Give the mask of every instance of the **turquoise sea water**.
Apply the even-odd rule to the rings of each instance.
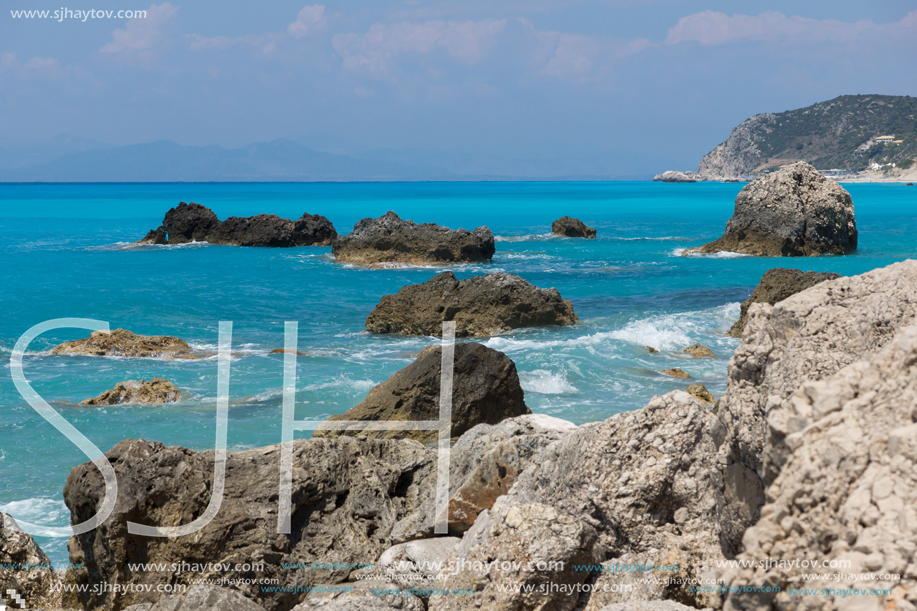
[[[396,210],[403,218],[469,229],[487,224],[499,238],[493,263],[452,267],[459,278],[496,271],[515,273],[541,287],[555,287],[573,303],[581,323],[574,327],[519,330],[483,342],[508,354],[516,363],[532,411],[584,423],[643,406],[651,397],[701,381],[717,396],[725,389],[726,361],[739,341],[723,335],[765,270],[781,266],[854,275],[916,255],[917,188],[888,184],[847,186],[854,199],[861,247],[853,256],[783,260],[731,256],[681,257],[679,251],[720,236],[741,185],[708,183],[677,185],[650,183],[399,183],[393,184],[238,184],[0,185],[0,262],[4,277],[0,300],[0,355],[4,360],[0,385],[0,510],[37,525],[64,526],[70,521],[60,493],[71,468],[87,459],[25,403],[11,383],[8,357],[18,337],[37,322],[64,317],[96,318],[139,333],[177,335],[200,349],[216,349],[218,322],[234,322],[229,449],[256,447],[280,442],[282,356],[267,353],[283,346],[283,321],[299,320],[299,367],[297,419],[322,418],[347,410],[435,339],[376,336],[362,333],[364,319],[381,297],[407,284],[423,282],[445,268],[362,269],[336,263],[327,248],[259,249],[205,245],[136,247],[129,244],[160,224],[164,212],[181,201],[195,201],[211,207],[221,217],[267,213],[296,218],[304,212],[324,214],[344,234],[361,218]],[[53,356],[41,353],[62,341],[85,337],[88,332],[64,329],[38,338],[25,359],[26,378],[50,404],[104,451],[125,438],[145,438],[201,450],[214,447],[216,358],[196,361]],[[155,377],[172,379],[189,397],[179,405],[87,408],[77,405],[124,380]],[[577,216],[599,231],[597,240],[562,239],[549,236],[550,222],[561,215]],[[66,561],[66,538],[36,537],[55,562]],[[695,341],[711,347],[722,360],[694,360],[680,352]],[[675,380],[656,371],[680,366],[696,380]],[[651,356],[646,344],[662,351]]]

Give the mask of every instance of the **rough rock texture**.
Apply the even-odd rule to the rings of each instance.
[[[513,361],[503,353],[476,343],[460,343],[455,345],[453,376],[452,437],[458,437],[477,424],[497,424],[503,419],[531,413],[524,401],[524,396]],[[342,414],[333,416],[327,421],[348,420],[413,420],[430,421],[439,419],[440,382],[442,351],[441,346],[431,346],[424,350],[416,360],[371,390],[364,401]],[[434,444],[438,438],[437,430],[407,430],[371,431],[356,427],[344,431],[316,430],[315,437],[336,437],[342,435],[365,435],[378,438],[407,438]]]
[[[391,263],[426,264],[489,261],[495,252],[495,243],[493,235],[487,227],[479,227],[473,231],[461,229],[455,230],[429,223],[421,224],[403,220],[394,212],[390,212],[377,219],[365,218],[358,222],[351,233],[336,240],[331,250],[338,261],[364,265]]]
[[[597,234],[597,230],[586,225],[581,220],[567,216],[555,220],[552,224],[552,233],[568,237],[595,238]]]
[[[51,567],[50,561],[31,536],[23,532],[12,517],[4,513],[0,513],[0,598],[11,604],[8,608],[19,608],[7,591],[12,588],[25,603],[26,608],[47,607],[59,607],[61,603],[61,594],[52,592],[53,588],[59,585],[61,580]]]
[[[797,431],[798,424],[789,400],[794,391],[805,383],[826,378],[846,366],[877,351],[891,339],[898,329],[910,324],[917,318],[917,261],[908,260],[858,276],[840,278],[817,284],[772,306],[767,304],[753,304],[749,309],[749,317],[742,341],[729,362],[727,389],[720,401],[718,413],[727,430],[726,442],[719,448],[725,486],[727,524],[732,524],[726,538],[734,542],[740,541],[746,528],[757,521],[758,512],[763,502],[763,487],[773,480],[789,452],[782,440],[788,433]]]
[[[612,604],[601,609],[600,611],[693,611],[694,607],[689,607],[673,601],[663,600],[635,600],[627,602]]]
[[[172,382],[155,376],[151,381],[141,380],[131,380],[120,382],[111,390],[105,392],[94,398],[83,400],[80,404],[93,405],[115,405],[127,403],[156,404],[175,402],[181,400],[181,392]]]
[[[138,244],[182,244],[194,241],[225,245],[272,247],[289,247],[311,245],[331,245],[338,235],[330,221],[322,216],[305,214],[300,218],[293,221],[270,214],[262,214],[250,217],[231,217],[221,223],[211,209],[199,204],[182,202],[166,213],[161,227],[150,231]]]
[[[58,355],[64,354],[102,356],[115,356],[143,358],[186,355],[191,353],[191,348],[181,339],[170,336],[143,336],[120,328],[110,332],[94,331],[88,338],[62,343],[51,350],[51,354]]]
[[[775,114],[765,113],[751,117],[733,129],[729,138],[709,153],[703,157],[698,167],[698,174],[709,180],[722,180],[728,178],[736,178],[753,173],[765,157],[759,147],[760,141],[767,132],[772,130],[773,124],[777,122]]]
[[[852,253],[857,249],[857,234],[853,203],[849,193],[836,183],[824,177],[813,166],[800,162],[756,179],[744,187],[737,197],[733,216],[727,223],[724,235],[715,241],[684,252],[712,253],[725,251],[760,256],[814,256],[830,254],[840,255]]]
[[[351,576],[351,581],[357,580],[357,584],[366,580],[380,581],[386,583],[388,588],[414,588],[428,590],[435,587],[434,581],[439,568],[445,564],[453,550],[460,541],[458,537],[439,537],[435,538],[401,543],[385,551],[371,568],[356,570]],[[421,598],[430,598],[422,595]]]
[[[696,182],[699,180],[705,180],[700,176],[692,172],[670,171],[666,171],[653,177],[653,181],[661,182],[690,183]]]
[[[689,374],[679,368],[672,368],[665,370],[660,370],[659,372],[671,377],[683,379],[688,379],[692,377]]]
[[[324,589],[320,586],[309,594],[305,601],[294,607],[293,611],[426,611],[422,599],[410,593],[410,585],[405,592],[402,586],[383,581],[361,581]]]
[[[773,305],[797,293],[823,281],[835,279],[841,277],[839,274],[828,272],[802,272],[801,270],[784,268],[773,268],[764,273],[760,281],[753,291],[750,297],[741,304],[741,312],[740,319],[732,326],[727,334],[732,337],[741,338],[748,319],[748,309],[752,303],[765,303]]]
[[[433,277],[425,283],[405,286],[397,294],[384,296],[366,319],[366,329],[375,333],[442,336],[442,321],[456,321],[456,337],[488,336],[516,328],[576,324],[578,319],[569,300],[563,299],[557,289],[541,289],[512,274],[497,273],[474,277],[459,281],[452,272],[447,271]]]
[[[696,343],[684,350],[684,353],[688,354],[696,358],[718,358],[711,349],[698,343]]]
[[[715,398],[713,394],[709,392],[703,384],[698,383],[694,383],[687,388],[686,392],[706,403],[711,405],[715,403]]]
[[[570,422],[542,414],[533,414],[506,419],[496,425],[484,424],[477,425],[462,435],[452,448],[450,458],[449,532],[458,536],[468,530],[483,511],[491,508],[498,498],[509,491],[519,474],[535,462],[546,447],[578,428]],[[393,538],[406,540],[433,536],[435,517],[434,498],[425,501],[416,521],[406,520],[393,532]]]
[[[189,588],[185,595],[168,595],[161,598],[149,607],[149,611],[265,611],[263,607],[253,602],[236,591],[231,589],[210,585],[196,585]]]
[[[781,593],[732,593],[726,601],[726,610],[759,611],[794,608],[812,610],[912,611],[917,603],[917,398],[917,325],[902,329],[884,348],[820,381],[803,384],[789,400],[787,422],[792,422],[783,441],[788,454],[776,480],[767,488],[768,500],[759,522],[745,533],[742,560],[758,560],[765,557],[785,559],[815,559],[830,566],[837,561],[850,561],[830,568],[776,567],[733,570],[724,577],[729,586],[778,586]],[[830,595],[790,596],[788,588],[834,588]],[[843,596],[846,589],[890,589],[892,594]],[[803,574],[825,575],[822,580],[803,579]],[[874,579],[857,577],[865,573],[879,575]],[[891,574],[901,575],[900,581],[881,576]]]
[[[509,493],[499,498],[490,511],[482,512],[450,560],[459,563],[457,574],[440,574],[438,584],[445,588],[475,588],[479,593],[473,596],[432,596],[431,609],[438,611],[479,608],[521,611],[531,609],[569,610],[584,602],[568,591],[538,592],[539,584],[583,584],[598,577],[592,570],[574,570],[574,565],[593,565],[630,554],[634,557],[654,557],[667,565],[679,565],[679,571],[665,576],[692,579],[712,574],[715,561],[724,557],[716,508],[721,497],[715,449],[723,433],[716,417],[690,394],[677,391],[655,398],[641,410],[616,415],[603,422],[583,425],[542,451],[535,464],[519,475]],[[695,605],[716,601],[715,593],[690,593],[683,586],[671,585],[662,592],[664,596]],[[564,569],[529,570],[526,561],[565,561]],[[512,592],[500,586],[535,585],[536,592]],[[523,562],[521,567],[501,564],[504,559]]]
[[[278,579],[281,587],[345,582],[351,571],[348,567],[324,570],[282,569],[282,562],[303,563],[317,562],[353,564],[371,562],[395,543],[390,532],[419,509],[424,500],[434,495],[436,453],[413,441],[340,438],[294,440],[291,535],[277,534],[279,464],[280,446],[228,453],[224,497],[220,511],[209,525],[193,535],[170,538],[151,538],[127,533],[126,521],[156,526],[188,524],[203,513],[211,497],[214,451],[199,452],[142,440],[125,440],[106,453],[119,479],[119,492],[113,513],[101,528],[69,539],[70,561],[86,568],[68,571],[65,583],[93,585],[106,582],[125,584],[189,583],[193,579]],[[73,468],[63,492],[75,524],[96,514],[105,484],[93,462]],[[159,595],[132,591],[122,596],[109,593],[68,593],[64,602],[75,607],[117,610],[139,602],[155,602]],[[262,593],[258,584],[240,584],[234,587],[270,611],[288,610],[303,599],[304,593]],[[128,563],[215,563],[232,565],[226,571],[129,571]],[[264,564],[263,568],[235,571],[234,564]]]

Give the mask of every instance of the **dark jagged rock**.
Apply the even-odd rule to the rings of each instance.
[[[556,289],[541,289],[514,275],[502,273],[489,274],[459,281],[452,272],[446,271],[424,283],[403,287],[397,294],[384,296],[366,320],[366,329],[375,333],[396,333],[408,335],[442,335],[442,321],[456,321],[456,337],[475,336],[488,336],[512,329],[526,327],[575,324],[578,320],[570,301],[564,300]]]
[[[170,336],[148,336],[138,335],[124,329],[118,328],[111,332],[95,331],[88,338],[62,343],[51,350],[51,354],[58,355],[66,354],[73,355],[116,356],[140,358],[178,356],[191,356],[191,349],[186,342],[176,337]]]
[[[531,413],[525,402],[515,365],[505,354],[477,343],[460,343],[455,345],[453,379],[452,437],[458,437],[477,424],[496,424],[505,419]],[[442,351],[441,346],[432,346],[425,349],[415,361],[372,389],[362,402],[343,414],[332,416],[328,421],[347,420],[414,420],[429,421],[439,419],[440,382]],[[318,430],[313,435],[317,437],[336,437],[342,435],[365,435],[378,438],[410,438],[426,443],[436,443],[437,431],[404,430],[372,431],[355,428],[347,431]]]
[[[784,268],[773,268],[764,273],[758,285],[753,291],[750,297],[741,304],[741,312],[740,319],[732,326],[727,334],[732,337],[741,338],[748,319],[748,309],[752,303],[766,303],[773,305],[799,292],[824,281],[842,277],[838,274],[829,272],[802,272],[801,270]]]
[[[311,245],[330,245],[338,235],[329,220],[323,216],[304,214],[301,218],[291,221],[272,214],[261,214],[250,217],[231,217],[221,223],[213,211],[200,204],[183,202],[167,212],[161,227],[148,233],[146,237],[138,242],[142,244],[182,244],[194,241],[214,244],[262,247],[289,247]]]
[[[597,230],[587,226],[581,220],[567,216],[565,216],[554,221],[552,225],[552,233],[555,234],[570,237],[595,238],[597,234]]]
[[[728,222],[723,236],[713,242],[688,250],[683,254],[702,253],[713,253],[725,251],[758,256],[795,256],[842,255],[854,252],[857,247],[857,234],[853,203],[848,192],[836,183],[824,177],[811,165],[801,162],[756,179],[743,188],[736,199],[734,214]]]
[[[7,591],[15,590],[18,596],[24,600],[25,608],[60,607],[61,595],[59,591],[55,591],[60,585],[61,579],[51,566],[49,558],[39,547],[31,536],[23,532],[12,517],[4,513],[0,513],[0,601],[5,600],[9,603],[11,609],[19,608]]]
[[[131,380],[120,382],[112,389],[101,394],[94,398],[83,400],[80,404],[93,405],[115,405],[128,403],[155,404],[178,402],[181,398],[181,392],[172,382],[155,376],[151,381],[143,380]]]
[[[490,261],[495,251],[495,243],[493,235],[487,227],[478,227],[473,232],[462,229],[454,230],[430,223],[420,224],[403,220],[394,212],[390,212],[377,219],[365,218],[358,222],[351,233],[336,240],[331,250],[338,261],[364,265],[392,263],[419,264],[456,263]]]
[[[242,580],[232,586],[242,594],[271,611],[287,611],[305,597],[303,588],[316,584],[342,583],[352,571],[342,566],[372,562],[395,543],[390,534],[399,523],[420,510],[422,503],[435,494],[436,452],[412,441],[343,437],[339,439],[301,439],[293,442],[293,457],[291,535],[277,534],[280,445],[227,454],[224,498],[219,513],[200,532],[181,537],[148,537],[128,533],[127,520],[152,526],[174,526],[190,523],[204,513],[212,493],[214,451],[200,452],[143,440],[124,440],[106,453],[117,474],[119,486],[115,509],[102,527],[71,538],[69,545],[71,562],[85,566],[67,572],[65,584],[88,586],[87,591],[65,593],[65,606],[105,611],[121,609],[135,603],[155,603],[162,595],[155,592],[130,591],[122,595],[101,589],[92,591],[95,584],[187,584],[199,579]],[[80,523],[97,513],[105,487],[101,472],[89,461],[73,469],[64,488],[64,500],[71,511],[73,523]],[[204,573],[192,569],[131,571],[127,563],[184,563],[229,565],[228,570],[216,569]],[[281,563],[341,563],[326,570],[286,570]],[[291,588],[289,592],[262,592],[258,579],[278,579],[277,586]]]

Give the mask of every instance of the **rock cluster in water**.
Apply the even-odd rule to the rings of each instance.
[[[127,330],[119,328],[112,331],[94,331],[88,338],[62,343],[51,350],[51,354],[64,355],[117,356],[139,358],[164,357],[174,356],[179,358],[192,355],[191,348],[187,343],[177,337],[169,336],[149,336],[139,335]]]
[[[182,202],[167,212],[159,229],[151,230],[138,244],[183,244],[193,242],[207,242],[212,244],[262,247],[289,247],[315,245],[326,246],[332,244],[338,235],[331,223],[325,216],[304,214],[301,218],[292,221],[272,214],[261,214],[250,217],[231,217],[221,222],[212,210],[200,204]]]
[[[727,335],[734,337],[741,338],[748,319],[748,310],[752,303],[765,303],[773,305],[799,292],[824,281],[839,278],[839,274],[828,272],[805,272],[796,269],[774,268],[766,271],[758,285],[753,291],[750,297],[741,304],[741,313],[740,318],[730,329]]]
[[[737,197],[733,216],[727,223],[724,235],[719,239],[686,252],[713,253],[725,251],[758,256],[809,256],[850,254],[857,249],[857,234],[853,203],[849,193],[835,182],[826,178],[808,163],[800,162],[756,179],[744,187]]]
[[[561,235],[567,237],[596,238],[597,230],[587,226],[581,220],[567,216],[555,220],[552,224],[552,234]]]
[[[113,389],[106,391],[98,396],[80,402],[81,404],[97,406],[104,405],[114,405],[130,403],[149,404],[157,404],[177,402],[181,400],[181,392],[172,382],[155,376],[152,380],[130,380],[117,383]]]
[[[376,219],[365,218],[358,222],[351,233],[336,240],[332,247],[332,252],[338,261],[362,265],[372,265],[394,263],[423,265],[427,264],[480,262],[490,260],[495,252],[495,242],[492,232],[486,227],[479,227],[472,231],[462,229],[454,230],[430,223],[420,224],[407,220],[403,220],[393,211]]]
[[[480,337],[489,336],[513,329],[538,326],[571,325],[579,322],[570,301],[563,299],[556,289],[541,289],[512,274],[497,273],[474,277],[459,281],[452,272],[447,271],[435,276],[427,282],[403,287],[397,294],[384,296],[366,319],[366,329],[375,333],[393,333],[411,335],[442,336],[442,321],[456,321],[456,337]]]
[[[477,424],[496,424],[507,418],[532,413],[525,403],[515,364],[505,354],[477,343],[459,343],[454,346],[452,417],[452,437],[458,437]],[[361,403],[344,413],[330,417],[329,422],[340,420],[386,421],[409,420],[431,421],[440,418],[440,385],[442,350],[441,346],[431,346],[424,350],[415,361],[372,389]],[[376,431],[366,430],[356,426],[345,431],[319,430],[313,434],[317,437],[335,437],[341,435],[365,435],[377,438],[406,438],[428,443],[437,443],[438,431],[410,430]]]

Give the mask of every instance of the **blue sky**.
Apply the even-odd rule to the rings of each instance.
[[[614,148],[663,157],[681,168],[693,169],[701,156],[727,137],[731,128],[752,114],[796,108],[847,93],[917,94],[917,2],[794,1],[746,2],[667,0],[387,1],[348,1],[320,4],[275,0],[269,3],[214,0],[152,4],[95,0],[84,5],[63,3],[70,9],[147,9],[146,19],[41,20],[13,19],[9,10],[60,9],[46,0],[8,0],[0,21],[0,138],[22,140],[50,138],[62,133],[119,144],[168,139],[184,144],[238,146],[251,142],[310,136],[343,148],[404,148],[476,151],[513,156],[565,154]]]

